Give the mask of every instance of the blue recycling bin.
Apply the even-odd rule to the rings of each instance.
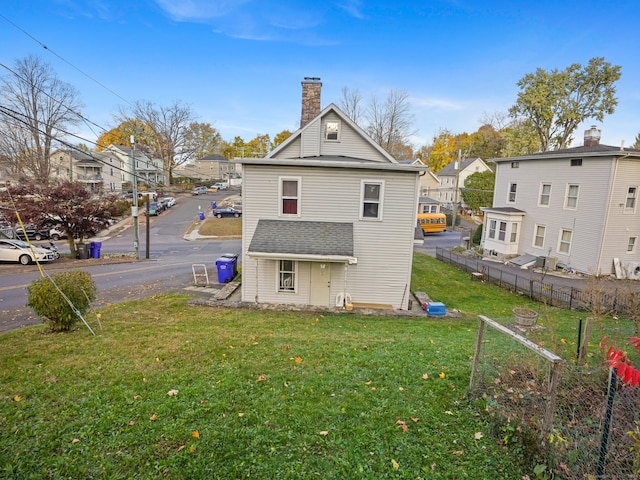
[[[231,253],[224,253],[226,254],[222,254],[220,258],[232,259],[233,261],[233,275],[234,279],[237,276],[238,272],[237,267],[237,263],[238,255]]]
[[[90,242],[89,251],[89,257],[92,258],[100,258],[101,244],[101,242]]]
[[[233,280],[234,276],[234,266],[235,260],[232,258],[225,258],[221,257],[216,260],[216,264],[218,276],[218,283],[227,283]]]
[[[205,219],[205,215],[204,212],[199,212],[199,220],[203,221]]]

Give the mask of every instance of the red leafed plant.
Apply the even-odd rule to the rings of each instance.
[[[605,360],[611,368],[615,368],[617,372],[617,376],[623,380],[625,384],[640,388],[640,369],[632,365],[630,359],[619,349],[612,345],[607,341],[607,337],[603,337],[600,344],[601,349],[608,347]],[[640,352],[640,337],[629,337],[629,343],[634,346],[637,351]]]

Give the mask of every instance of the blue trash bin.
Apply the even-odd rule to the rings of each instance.
[[[100,242],[91,242],[90,246],[91,250],[91,258],[96,258],[96,259],[100,258],[101,247],[102,243]]]
[[[199,220],[203,221],[205,219],[205,215],[204,212],[199,212]]]
[[[218,276],[218,283],[227,283],[234,279],[234,267],[233,265],[235,261],[233,258],[221,258],[216,259],[216,264]]]
[[[231,253],[224,253],[226,254],[222,254],[220,258],[232,259],[233,261],[233,275],[234,279],[237,275],[238,273],[237,266],[238,260],[238,255]]]

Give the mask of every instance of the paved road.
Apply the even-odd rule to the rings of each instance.
[[[149,227],[149,259],[147,260],[145,218],[140,218],[139,239],[139,261],[131,257],[122,261],[107,260],[103,257],[119,254],[135,255],[133,221],[112,227],[105,237],[91,239],[101,242],[101,259],[73,260],[43,265],[44,271],[50,274],[64,269],[79,268],[90,273],[96,283],[98,291],[95,307],[140,298],[159,293],[179,291],[194,283],[192,265],[203,263],[213,283],[217,278],[215,260],[225,253],[241,254],[241,240],[221,240],[209,239],[205,241],[185,239],[185,233],[197,218],[200,211],[209,213],[211,200],[221,201],[228,193],[216,193],[196,197],[186,196],[178,197],[178,204],[157,217],[152,217]],[[8,264],[2,264],[0,268],[0,333],[25,326],[42,323],[26,305],[27,299],[26,287],[35,279],[40,277],[37,267]],[[70,251],[62,240],[56,243],[62,254]]]

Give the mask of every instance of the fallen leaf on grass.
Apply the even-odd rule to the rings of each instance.
[[[483,434],[481,432],[477,432],[474,434],[474,438],[477,440],[481,439],[482,437],[483,439]]]
[[[13,399],[16,402],[20,402],[22,399],[23,398],[19,395],[15,395]]]
[[[457,450],[452,452],[453,455],[463,455],[463,450]]]
[[[415,423],[417,423],[419,420],[419,418],[415,417],[411,417],[411,420]]]
[[[262,382],[267,380],[266,376],[262,375],[260,375],[256,380],[256,382]]]
[[[441,372],[439,375],[439,378],[444,379],[446,376],[445,372]]]
[[[178,390],[174,389],[167,391],[167,395],[171,397],[172,396],[176,396],[179,392]]]
[[[408,427],[405,422],[397,418],[396,422],[397,426],[398,424],[402,429],[405,434],[408,430]]]
[[[192,436],[195,438],[199,438],[199,433],[197,430],[192,432]]]
[[[135,421],[130,421],[128,424],[129,426],[133,426],[135,425]]]
[[[182,445],[178,447],[177,450],[178,452],[184,449],[185,447],[185,445]]]
[[[297,363],[300,363],[304,360],[300,357],[295,357],[294,361]]]
[[[158,418],[156,414],[153,414],[150,418],[151,421],[156,421]]]
[[[399,465],[398,462],[393,459],[392,460],[392,466],[394,470],[395,470],[399,469]]]
[[[72,439],[72,443],[71,441],[72,444],[78,443],[81,441],[77,438]]]
[[[320,431],[319,434],[323,436],[326,436],[330,433],[327,431]]]
[[[427,373],[425,373],[422,375],[422,379],[424,380],[427,380],[429,377]]]

